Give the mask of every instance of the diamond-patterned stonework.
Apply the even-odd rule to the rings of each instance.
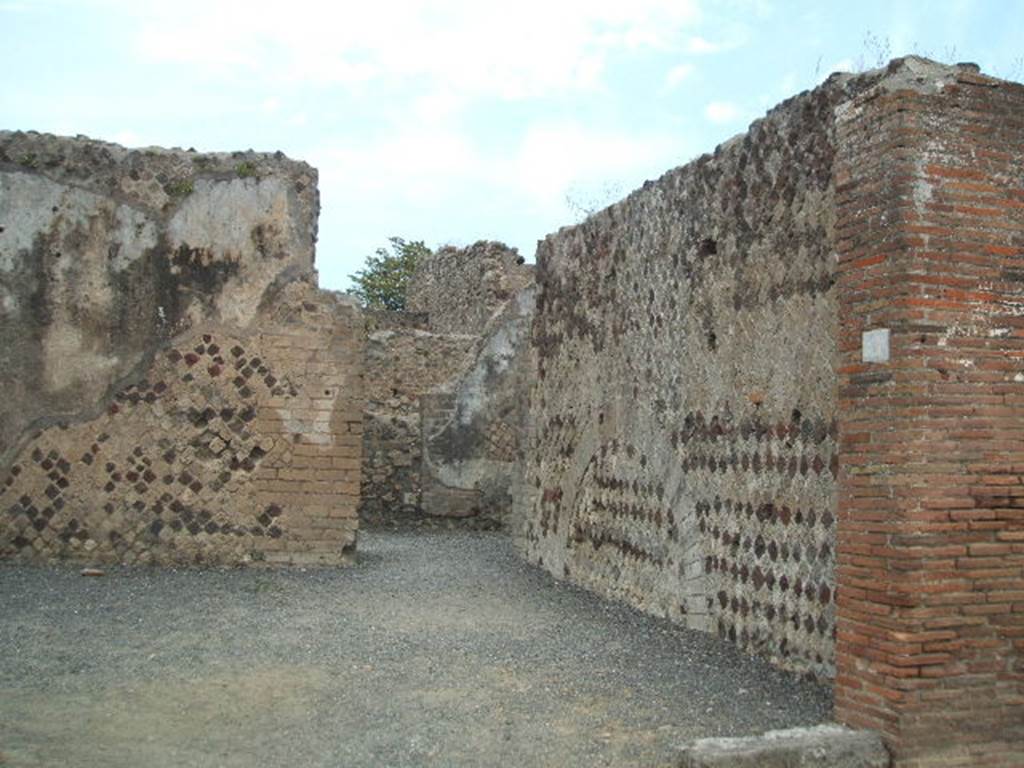
[[[300,283],[285,290],[279,304],[252,334],[218,327],[181,336],[157,355],[145,378],[121,389],[98,418],[43,430],[21,451],[0,485],[0,556],[36,559],[75,557],[101,562],[235,563],[252,561],[339,562],[351,548],[355,538],[361,442],[361,406],[358,370],[360,325],[357,311]]]
[[[837,297],[831,213],[834,125],[830,118],[843,94],[826,87],[769,113],[745,136],[650,183],[617,204],[544,240],[538,248],[538,297],[531,335],[534,351],[525,487],[516,500],[524,523],[522,545],[528,558],[556,574],[654,613],[721,636],[786,667],[826,678],[835,674],[835,538],[839,460],[836,436]]]

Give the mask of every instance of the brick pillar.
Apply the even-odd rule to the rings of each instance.
[[[357,540],[364,399],[362,380],[363,319],[356,307],[340,305],[328,294],[311,288],[296,299],[286,295],[278,298],[276,317],[264,321],[260,336],[260,348],[285,372],[290,392],[270,395],[261,402],[256,425],[260,433],[273,437],[274,449],[252,477],[262,505],[272,506],[282,519],[285,532],[261,543],[263,559],[272,563],[331,565],[350,562]]]
[[[842,462],[839,498],[836,715],[842,722],[882,730],[900,766],[1024,766],[1024,322],[1024,87],[984,78],[965,68],[944,87],[922,82],[921,90],[878,90],[864,94],[839,115],[836,190],[840,313],[839,416]],[[889,343],[889,359],[864,362],[864,331],[875,331],[868,341]]]

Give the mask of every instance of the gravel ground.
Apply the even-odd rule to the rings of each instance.
[[[113,569],[103,578],[81,578],[76,567],[0,567],[0,766],[32,766],[299,766],[660,766],[670,764],[679,743],[699,736],[747,734],[828,720],[830,705],[828,689],[784,674],[702,634],[687,631],[557,582],[518,560],[502,534],[458,531],[363,532],[358,565],[343,570],[191,570]]]

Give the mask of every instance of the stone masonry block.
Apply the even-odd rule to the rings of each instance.
[[[816,727],[771,731],[759,736],[736,738],[709,738],[697,740],[683,748],[678,768],[889,768],[890,757],[879,735],[869,731],[856,731],[837,725],[822,725]]]

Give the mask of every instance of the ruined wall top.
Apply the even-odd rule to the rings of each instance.
[[[672,177],[712,163],[731,163],[744,152],[744,145],[757,140],[761,126],[772,121],[785,125],[804,120],[809,126],[849,119],[856,110],[855,104],[860,97],[869,98],[874,94],[905,90],[926,94],[939,92],[946,86],[960,81],[969,82],[977,81],[994,82],[993,78],[981,74],[978,64],[966,62],[951,65],[914,55],[894,59],[885,66],[857,73],[835,72],[815,88],[798,93],[772,107],[764,117],[754,120],[745,132],[736,135],[718,145],[713,152],[706,153],[685,164],[666,171],[660,179],[646,182],[624,198],[592,214],[589,218],[611,215],[628,200],[646,196],[658,196],[660,187],[669,183]],[[565,225],[538,243],[538,265],[543,257],[545,239],[560,238],[566,231],[583,231],[587,222]],[[808,113],[811,105],[825,99],[832,105],[833,113],[812,115]]]
[[[31,132],[0,132],[0,382],[6,394],[0,409],[0,466],[28,428],[83,417],[83,411],[103,407],[119,384],[144,367],[160,344],[209,320],[247,327],[287,282],[297,279],[315,282],[314,257],[318,211],[317,172],[309,166],[277,154],[246,152],[212,154],[152,148],[133,150],[83,137],[69,138]]]
[[[429,330],[429,316],[425,313],[418,313],[395,310],[364,308],[363,313],[367,334],[388,330]]]
[[[194,223],[213,227],[213,214],[208,213],[209,222],[196,221],[196,212],[204,202],[228,203],[244,188],[257,188],[264,209],[291,219],[282,231],[244,232],[235,227],[226,243],[225,256],[239,258],[251,244],[260,255],[287,259],[310,270],[313,266],[319,208],[318,171],[304,162],[292,160],[280,152],[237,151],[228,153],[200,153],[195,151],[154,147],[132,149],[82,136],[66,137],[30,131],[0,131],[0,171],[43,177],[57,184],[109,198],[160,219],[187,218]],[[218,222],[225,232],[208,231],[208,236],[225,234],[230,227],[226,222]],[[215,200],[208,200],[205,195],[215,187],[219,192]],[[268,242],[286,236],[288,242]],[[274,197],[277,192],[285,193],[282,200]]]
[[[418,264],[408,294],[408,309],[412,312],[428,313],[430,329],[438,332],[451,332],[467,334],[481,334],[490,317],[520,290],[533,282],[533,266],[526,265],[516,249],[491,241],[479,241],[469,247],[460,249],[449,247],[442,248]]]

